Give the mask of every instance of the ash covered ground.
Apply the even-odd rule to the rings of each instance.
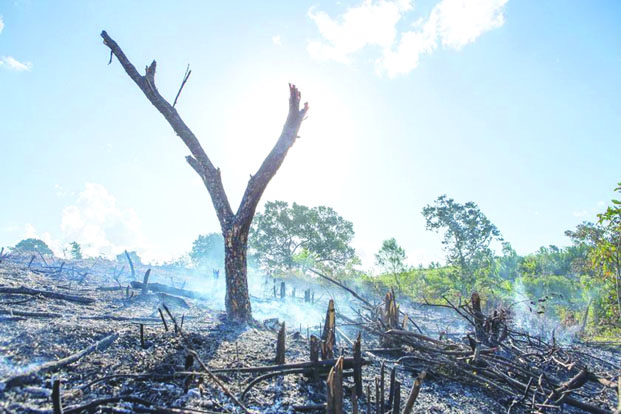
[[[315,304],[304,303],[302,298],[291,298],[291,286],[285,300],[273,297],[274,282],[261,279],[262,291],[254,291],[253,310],[257,322],[250,326],[241,326],[228,322],[220,309],[223,297],[218,289],[204,290],[198,298],[176,298],[151,292],[143,295],[141,289],[126,288],[130,280],[114,280],[114,268],[110,262],[68,263],[29,263],[29,258],[6,260],[0,264],[0,288],[27,288],[95,299],[90,304],[36,295],[0,293],[0,413],[52,413],[52,382],[60,378],[64,412],[174,412],[173,408],[187,410],[175,412],[243,412],[209,377],[178,375],[185,371],[201,371],[198,361],[186,367],[188,347],[212,370],[274,365],[278,325],[273,318],[287,321],[286,363],[307,362],[309,358],[308,334],[318,334],[329,298],[334,298],[339,313],[356,320],[355,303],[339,287],[314,285]],[[506,413],[511,402],[480,386],[468,385],[468,381],[450,380],[430,372],[423,384],[413,412],[446,413]],[[252,412],[273,413],[308,411],[321,412],[326,399],[326,382],[297,374],[272,378],[259,382],[245,395],[243,402]],[[438,335],[442,330],[460,337],[465,327],[458,318],[440,309],[410,310],[411,318],[424,327],[426,335]],[[601,361],[594,369],[602,372],[620,370],[621,354],[617,345],[593,346],[573,344]],[[58,369],[32,376],[24,375],[34,369],[75,354],[112,335],[112,342]],[[237,398],[257,375],[232,371],[217,374],[221,381]],[[180,273],[154,267],[150,281],[179,287],[194,286]],[[402,383],[402,405],[417,375],[417,369],[398,368],[395,375]],[[371,361],[362,371],[364,384],[372,384],[381,371],[379,361]],[[353,323],[345,323],[337,317],[337,324],[345,335],[353,339],[360,328]],[[612,413],[617,401],[602,402],[601,395],[586,395],[589,401]],[[163,312],[167,325],[167,331],[159,315],[165,303],[183,331],[175,334],[169,315]],[[376,337],[362,333],[362,350],[382,348]],[[337,335],[337,355],[351,356],[351,347]],[[376,356],[388,362],[399,359],[399,352],[374,352]],[[347,397],[354,385],[351,377],[344,380],[344,392]],[[109,403],[86,409],[86,404],[108,398]],[[313,285],[299,283],[296,287],[298,296]],[[359,402],[360,413],[367,412],[367,401],[363,397]],[[515,406],[511,412],[529,412],[524,406]],[[345,412],[352,412],[350,400],[345,397]],[[206,277],[201,283],[216,285],[220,283]],[[139,336],[142,323],[144,347]],[[145,269],[137,269],[138,280]],[[16,384],[10,380],[21,375]]]

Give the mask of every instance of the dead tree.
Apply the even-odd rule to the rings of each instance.
[[[220,170],[214,166],[196,137],[179,115],[176,109],[158,91],[155,84],[156,60],[147,66],[144,75],[139,74],[117,43],[103,30],[101,36],[112,54],[117,58],[126,72],[148,99],[164,117],[192,154],[185,159],[201,178],[209,193],[219,221],[225,244],[226,295],[225,302],[228,316],[242,322],[251,319],[251,308],[249,298],[247,280],[247,243],[250,226],[260,199],[267,185],[281,165],[288,151],[297,139],[299,129],[309,108],[307,103],[300,109],[301,95],[295,85],[290,84],[289,112],[282,132],[274,147],[265,159],[255,175],[251,175],[237,212],[233,212],[223,187]]]

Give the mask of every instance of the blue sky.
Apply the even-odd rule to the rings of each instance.
[[[373,255],[384,239],[394,237],[405,249],[412,265],[443,259],[439,235],[425,231],[420,209],[443,193],[461,202],[475,201],[520,254],[532,252],[544,244],[568,245],[564,231],[602,211],[621,175],[621,82],[621,3],[614,1],[453,0],[317,2],[67,1],[1,0],[0,29],[0,246],[11,246],[25,236],[42,237],[57,250],[75,238],[89,254],[113,254],[125,248],[135,249],[148,259],[165,260],[186,253],[197,235],[220,230],[205,188],[183,158],[189,152],[115,61],[108,66],[108,50],[102,43],[99,32],[105,28],[140,70],[154,59],[158,61],[157,84],[163,95],[173,100],[188,62],[193,72],[176,107],[221,171],[231,204],[238,205],[250,173],[254,173],[280,133],[287,111],[287,82],[295,82],[312,108],[296,143],[263,197],[263,201],[278,199],[310,205],[329,205],[355,224],[355,245],[366,267],[373,265]]]

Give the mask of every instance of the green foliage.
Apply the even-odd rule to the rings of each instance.
[[[343,218],[330,207],[321,206],[311,208],[294,203],[290,207],[287,202],[281,201],[266,202],[264,211],[255,215],[249,238],[251,250],[256,255],[261,266],[269,270],[283,273],[315,266],[332,270],[344,268],[351,262],[356,260],[355,251],[350,245],[354,235],[353,224]]]
[[[527,320],[546,330],[546,319],[573,328],[572,332],[581,332],[584,326],[591,333],[617,336],[621,330],[621,201],[616,200],[600,215],[597,223],[581,223],[575,230],[565,232],[575,244],[564,248],[553,246],[542,247],[533,254],[519,256],[507,242],[502,241],[502,255],[495,257],[489,246],[492,240],[501,240],[499,232],[480,212],[472,202],[462,206],[443,196],[436,200],[435,206],[427,206],[424,211],[428,229],[444,232],[444,244],[447,251],[447,266],[432,264],[427,268],[410,269],[400,273],[398,279],[394,278],[395,270],[385,267],[384,273],[375,278],[365,277],[364,281],[380,292],[395,286],[401,288],[402,294],[418,300],[441,302],[443,296],[457,300],[476,290],[491,303],[524,304],[513,308],[516,319]],[[395,243],[388,244],[386,250],[400,252]],[[621,182],[616,191],[621,193]]]
[[[590,273],[599,278],[603,284],[600,299],[606,310],[602,316],[617,325],[621,319],[621,201],[613,198],[612,205],[607,208],[605,212],[598,214],[598,223],[585,222],[577,226],[576,231],[567,231],[566,233],[574,242],[578,246],[587,250],[587,260],[581,261],[580,266],[584,269],[588,269]],[[614,191],[621,193],[621,182]]]
[[[72,259],[77,260],[81,260],[83,259],[83,255],[81,250],[81,246],[75,241],[74,241],[70,243],[70,254]]]
[[[224,237],[219,233],[211,233],[206,235],[199,235],[198,237],[193,243],[192,249],[189,255],[193,264],[200,266],[210,266],[219,268],[224,266],[225,255],[224,248]]]
[[[38,252],[45,255],[53,255],[52,251],[45,242],[39,239],[31,238],[21,240],[21,241],[15,245],[14,249],[25,252]]]
[[[402,287],[400,281],[401,275],[408,269],[405,263],[406,257],[404,249],[398,245],[395,239],[393,238],[384,241],[381,248],[375,256],[376,264],[382,268],[387,273],[392,275],[399,291],[401,291]]]
[[[443,194],[436,199],[433,205],[428,205],[423,208],[422,213],[426,221],[426,229],[437,232],[444,232],[442,243],[446,252],[448,265],[456,268],[455,276],[460,284],[460,289],[464,294],[473,287],[475,282],[487,273],[493,261],[493,252],[489,246],[493,240],[502,241],[499,230],[491,222],[480,210],[476,204],[472,202],[461,204]]]

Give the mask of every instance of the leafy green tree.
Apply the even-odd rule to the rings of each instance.
[[[444,232],[442,243],[447,255],[447,264],[456,267],[462,293],[467,294],[469,289],[473,288],[478,275],[485,276],[485,272],[489,273],[489,268],[493,261],[494,254],[490,247],[491,242],[495,240],[502,241],[500,233],[494,224],[482,213],[477,205],[473,202],[461,204],[443,194],[436,199],[433,205],[428,205],[423,208],[422,213],[426,221],[426,229],[437,232]]]
[[[613,293],[616,310],[608,316],[618,324],[621,317],[621,200],[612,199],[612,205],[607,208],[605,212],[598,214],[598,223],[585,222],[577,226],[576,231],[567,231],[566,233],[575,243],[588,249],[588,257],[590,262],[582,263],[583,268],[590,264],[594,271],[604,282],[608,283]],[[615,192],[621,192],[621,183],[618,183]]]
[[[28,238],[21,241],[15,245],[14,249],[25,252],[39,252],[40,254],[53,255],[53,252],[45,242],[39,239],[33,238]]]
[[[76,260],[80,260],[84,258],[82,253],[80,244],[75,241],[74,241],[70,243],[70,252],[72,259]]]
[[[210,233],[206,235],[199,235],[198,237],[193,243],[192,249],[189,255],[192,262],[196,265],[203,266],[207,266],[207,265],[219,268],[223,266],[225,257],[223,236],[218,233]]]
[[[401,277],[408,269],[404,261],[407,259],[406,254],[403,248],[397,244],[395,238],[391,238],[391,239],[383,241],[382,246],[375,256],[376,264],[382,268],[384,272],[391,274],[399,291],[402,291]]]
[[[260,264],[267,269],[283,272],[315,266],[327,268],[332,270],[345,267],[351,260],[356,260],[355,251],[350,245],[354,235],[353,224],[342,217],[330,207],[320,206],[311,208],[294,203],[290,206],[286,201],[274,201],[265,203],[264,212],[256,214],[250,234],[250,247],[256,254]]]
[[[621,318],[621,200],[612,199],[613,205],[608,207],[604,213],[598,214],[598,224],[603,227],[604,233],[597,247],[595,255],[596,260],[601,264],[605,278],[613,281],[615,287],[617,306],[617,318]],[[621,193],[621,181],[614,190]]]

